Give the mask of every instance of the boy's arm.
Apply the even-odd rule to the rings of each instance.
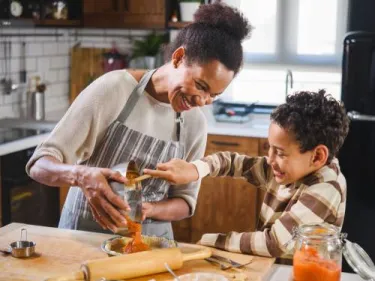
[[[283,213],[275,222],[272,226],[262,231],[251,232],[243,233],[231,232],[227,234],[204,234],[201,240],[201,244],[211,246],[229,251],[250,254],[265,256],[279,257],[286,253],[294,243],[287,245],[292,238],[292,229],[303,224],[324,222],[337,225],[342,223],[344,210],[339,208],[344,208],[344,204],[339,204],[345,202],[345,196],[341,194],[340,188],[337,187],[338,183],[321,183],[308,187],[302,194],[297,202],[293,205],[289,211]]]
[[[267,163],[266,157],[253,157],[232,152],[226,152],[218,152],[205,157],[204,159],[192,162],[198,170],[199,178],[200,179],[208,175],[212,177],[223,176],[240,177],[244,177],[252,184],[256,186],[265,185],[269,176],[269,167]]]

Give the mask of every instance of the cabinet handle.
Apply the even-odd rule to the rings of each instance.
[[[118,11],[118,0],[112,0],[112,7],[113,11],[116,11],[114,12]]]
[[[124,8],[124,12],[129,12],[129,5],[128,0],[123,0]]]
[[[223,146],[239,146],[239,143],[229,142],[213,141],[211,141],[211,143],[216,145]]]

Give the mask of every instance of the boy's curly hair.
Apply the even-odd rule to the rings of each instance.
[[[301,91],[287,97],[286,102],[275,109],[271,115],[271,120],[287,131],[293,134],[296,140],[300,145],[300,152],[302,153],[313,149],[320,144],[327,146],[329,153],[327,163],[330,163],[333,158],[342,146],[349,130],[349,124],[350,122],[345,109],[342,103],[336,100],[330,95],[326,95],[325,90],[320,90],[316,92]]]

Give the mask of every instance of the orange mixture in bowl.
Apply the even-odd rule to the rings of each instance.
[[[141,233],[142,231],[142,227],[141,223],[135,222],[131,220],[127,215],[126,217],[128,228],[128,230],[132,237],[132,239],[123,247],[122,252],[125,253],[133,253],[150,250],[150,247],[142,241]]]

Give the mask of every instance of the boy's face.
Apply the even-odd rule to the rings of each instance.
[[[267,162],[272,168],[276,182],[285,185],[295,182],[309,174],[317,169],[311,164],[313,163],[314,151],[308,151],[300,154],[300,148],[293,135],[288,133],[288,132],[276,124],[271,122],[268,139],[270,147],[269,149]]]

